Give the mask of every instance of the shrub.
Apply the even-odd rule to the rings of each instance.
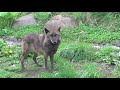
[[[0,40],[0,56],[7,56],[14,53],[13,49],[5,43],[4,42],[1,38]]]
[[[109,63],[110,64],[116,64],[114,63],[120,60],[117,59],[118,60],[114,62],[114,58],[115,59],[117,58],[115,57],[114,56],[113,54],[117,54],[115,56],[117,56],[118,58],[117,53],[119,51],[115,49],[114,49],[111,47],[104,47],[106,48],[102,48],[97,54],[98,58],[97,56],[97,60]]]
[[[20,12],[1,12],[0,15],[0,22],[1,20],[0,24],[0,28],[1,30],[5,28],[11,27],[13,22],[17,16]]]
[[[71,61],[75,61],[90,60],[94,60],[95,58],[95,48],[94,48],[90,45],[86,43],[82,43],[82,42],[78,44],[73,43],[75,44],[66,45],[63,49],[60,50],[62,51],[59,51],[59,56],[62,56],[60,57],[65,58]]]
[[[43,26],[49,19],[51,14],[51,12],[36,12],[38,13],[34,13],[36,14],[34,15],[36,19],[37,19],[39,24]]]

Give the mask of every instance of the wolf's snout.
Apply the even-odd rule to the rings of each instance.
[[[53,44],[57,44],[57,41],[54,41]]]

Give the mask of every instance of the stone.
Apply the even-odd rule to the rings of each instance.
[[[69,27],[73,27],[77,25],[75,21],[72,17],[68,16],[57,15],[53,17],[44,25],[44,29],[45,28],[49,29],[47,30],[56,29],[60,27],[62,28]]]
[[[19,27],[29,25],[33,25],[37,24],[37,22],[34,17],[33,14],[30,14],[23,16],[19,18],[13,22],[13,27]]]

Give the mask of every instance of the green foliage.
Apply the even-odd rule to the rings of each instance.
[[[0,41],[0,56],[2,56],[2,52],[1,52],[3,45],[4,47],[4,42],[1,38]]]
[[[87,43],[95,42],[100,44],[111,43],[109,44],[114,44],[114,41],[119,38],[120,38],[120,33],[118,32],[113,32],[109,30],[105,27],[95,26],[87,26],[84,24],[80,24],[80,26],[73,28],[67,28],[63,29],[63,31],[61,33],[62,41],[65,42],[69,43],[71,41],[75,41],[82,42],[80,41],[89,42]]]
[[[80,35],[76,35],[77,33],[81,31],[78,27],[74,28],[66,28],[62,31],[64,32],[61,32],[61,34],[62,40],[66,40],[63,42],[67,42],[71,41],[76,40],[76,38]]]
[[[112,32],[105,27],[95,26],[89,26],[89,27],[83,24],[82,23],[79,27],[79,30],[83,30],[86,34],[86,36],[84,36],[83,40],[87,42],[91,42],[102,43],[103,44],[108,43],[112,44],[115,39],[120,38],[120,33],[116,32]]]
[[[9,72],[5,70],[0,69],[0,78],[18,78],[19,76],[19,78],[23,77],[24,79],[23,75],[19,74],[16,74],[12,72]]]
[[[85,64],[84,65],[84,66],[80,74],[80,78],[100,78],[104,77],[102,73],[101,73],[99,69],[95,63],[87,63]]]
[[[20,45],[16,44],[12,47],[12,53],[13,51],[12,55],[9,55],[9,58],[12,60],[16,60],[12,62],[18,63],[18,61],[19,63],[18,58],[19,60],[22,54],[22,47],[21,49]]]
[[[79,43],[75,44],[77,43],[75,43],[67,45],[60,51],[59,55],[63,58],[65,58],[71,61],[75,61],[90,60],[94,60],[95,58],[95,48],[94,48],[90,45],[86,43],[81,43],[83,42]]]
[[[1,38],[0,40],[0,56],[4,56],[8,55],[13,54],[13,52],[12,48],[5,43],[4,42]]]
[[[39,24],[43,26],[49,19],[51,14],[51,12],[36,12],[34,16],[35,16],[35,17],[38,21]]]
[[[10,28],[4,28],[6,29],[1,29],[0,33],[1,31],[0,36],[8,36],[12,34],[13,32],[14,34],[14,30],[8,29]]]
[[[84,17],[85,19],[85,13],[81,12],[72,12],[73,16],[75,19],[75,20],[79,20],[79,21],[83,19]]]
[[[59,69],[56,71],[51,72],[53,73],[47,72],[45,72],[37,76],[37,77],[42,78],[73,78],[78,77],[78,75],[75,70],[70,64],[71,63],[66,62],[63,58],[61,61],[57,60],[56,63],[56,67]]]
[[[70,65],[70,63],[61,58],[62,60],[61,61],[57,60],[57,64],[58,68],[59,69],[57,74],[59,75],[56,77],[63,78],[74,78],[78,76],[75,70],[76,69],[72,67],[74,66]]]
[[[40,26],[36,25],[27,25],[29,26],[21,27],[20,27],[16,29],[13,30],[17,32],[14,32],[13,35],[18,38],[22,38],[24,35],[32,33],[42,33],[43,31],[43,30]]]
[[[11,75],[9,74],[10,73],[4,70],[0,70],[0,78],[10,78]]]
[[[92,18],[95,20],[96,19],[97,26],[100,26],[105,27],[109,30],[114,31],[118,31],[118,28],[120,28],[119,17],[120,17],[120,13],[116,12],[95,12],[93,13],[92,14]]]
[[[98,57],[97,60],[109,63],[110,64],[117,64],[115,63],[119,61],[117,58],[117,61],[114,61],[115,57],[114,58],[113,54],[116,54],[117,57],[117,52],[119,51],[110,47],[104,47],[106,48],[102,48],[97,54]]]
[[[0,30],[2,31],[4,29],[9,27],[10,28],[13,22],[17,16],[20,12],[0,12],[0,22],[1,20],[0,25]]]
[[[32,33],[43,33],[43,31],[42,27],[41,27],[37,25],[29,25],[27,26],[16,28],[11,29],[7,28],[2,30],[0,34],[0,36],[7,36],[7,38],[11,38],[9,37],[14,36],[18,38],[22,38],[24,35]]]
[[[10,46],[6,45],[4,45],[1,50],[1,55],[4,56],[9,55],[14,53],[14,52]]]
[[[8,13],[13,16],[16,16],[20,13],[22,12],[0,12],[0,16],[4,16],[8,14]]]
[[[0,41],[0,51],[2,47],[4,44],[4,42],[1,38]]]

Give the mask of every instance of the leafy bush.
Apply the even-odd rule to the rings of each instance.
[[[75,20],[79,20],[79,21],[84,19],[85,17],[85,13],[81,12],[72,12],[73,16],[75,19]]]
[[[14,30],[9,28],[4,28],[6,29],[1,29],[0,34],[0,36],[6,36],[6,38],[10,38],[8,37],[12,35],[17,32],[15,31]]]
[[[90,42],[88,43],[92,42],[101,43],[99,44],[103,43],[102,44],[108,43],[113,44],[116,39],[120,38],[120,33],[116,32],[114,32],[114,33],[107,29],[108,28],[97,26],[87,26],[84,24],[80,24],[80,26],[73,28],[66,28],[61,32],[61,36],[63,41],[69,43],[71,41],[75,41],[82,42],[80,41]]]
[[[5,43],[4,42],[1,38],[0,40],[0,56],[4,56],[9,55],[14,53],[11,47],[9,46]]]
[[[0,41],[0,55],[1,57],[2,53],[1,51],[3,46],[4,46],[4,42],[1,38]]]
[[[10,56],[8,57],[12,60],[16,60],[14,61],[18,63],[20,61],[16,61],[21,57],[22,51],[22,50],[20,46],[21,45],[16,44],[12,47],[12,52],[14,53]]]
[[[79,27],[75,27],[73,28],[64,28],[62,32],[61,30],[61,33],[62,41],[65,42],[69,43],[71,41],[79,41],[82,37],[83,35],[83,38],[85,34],[87,38],[87,36],[86,33],[82,31],[83,30]],[[83,33],[82,34],[82,32],[83,32]],[[83,40],[83,39],[82,38],[82,40]]]
[[[1,50],[3,56],[4,55],[8,55],[13,53],[13,51],[11,47],[7,45],[4,45]]]
[[[43,26],[50,18],[51,12],[36,12],[38,13],[34,13],[36,14],[34,15],[36,19],[37,19],[39,24]]]
[[[1,20],[0,25],[0,29],[2,29],[6,28],[11,27],[13,22],[15,19],[15,17],[21,12],[0,12],[0,22]]]
[[[106,48],[102,48],[97,54],[98,57],[97,60],[109,63],[110,64],[115,64],[115,62],[117,62],[116,60],[114,63],[115,56],[114,58],[113,54],[116,54],[117,57],[117,54],[118,50],[114,49],[111,47],[104,47]],[[118,60],[118,59],[117,58],[117,60]]]
[[[71,61],[75,61],[90,60],[94,60],[95,58],[95,48],[94,48],[90,45],[86,43],[81,43],[83,42],[76,44],[75,43],[70,45],[67,45],[62,49],[61,50],[59,53],[59,55],[63,58],[65,58]]]
[[[120,33],[118,32],[113,32],[108,29],[107,28],[102,26],[103,27],[99,26],[87,26],[84,24],[82,24],[80,25],[78,30],[80,30],[84,32],[85,32],[85,36],[84,33],[80,35],[80,40],[82,38],[83,41],[90,42],[94,42],[102,44],[106,44],[107,43],[113,44],[114,40],[118,39],[119,37],[120,39]]]

